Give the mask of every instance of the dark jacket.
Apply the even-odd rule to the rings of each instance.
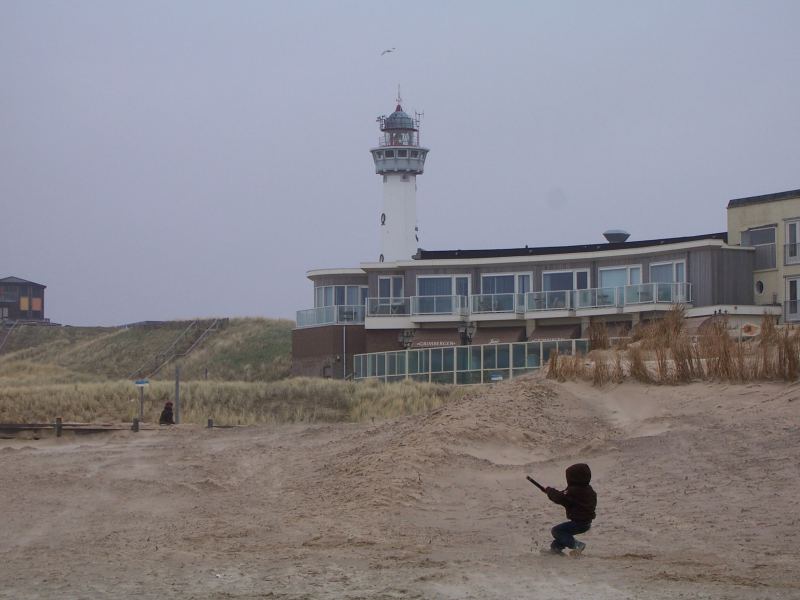
[[[159,423],[161,425],[174,425],[173,411],[171,406],[166,406],[163,410],[160,416]]]
[[[567,518],[574,521],[589,522],[597,516],[595,512],[597,501],[596,493],[590,485],[591,473],[589,466],[583,463],[570,466],[566,471],[567,487],[563,492],[550,487],[546,488],[547,495],[550,500],[565,507]]]

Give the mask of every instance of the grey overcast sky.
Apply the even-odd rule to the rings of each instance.
[[[381,185],[367,150],[377,141],[376,115],[392,112],[398,82],[408,111],[424,111],[421,139],[431,150],[417,193],[421,246],[427,249],[510,247],[597,242],[607,227],[627,228],[634,240],[725,231],[727,199],[800,188],[800,57],[798,1],[430,2],[60,1],[0,0],[0,276],[15,275],[47,285],[46,312],[57,323],[113,325],[140,320],[217,316],[289,316],[314,304],[306,269],[355,266],[378,256]]]

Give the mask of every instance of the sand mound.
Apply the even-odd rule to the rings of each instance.
[[[0,598],[52,597],[233,598],[545,598],[568,595],[596,598],[795,598],[800,596],[800,557],[795,547],[799,524],[792,508],[800,490],[797,386],[696,384],[675,388],[627,384],[598,389],[579,383],[558,384],[532,376],[478,390],[431,413],[369,425],[281,426],[212,431],[192,426],[81,439],[0,441],[4,535],[0,540]],[[537,549],[549,542],[549,527],[563,519],[563,509],[551,503],[523,478],[528,472],[547,485],[564,486],[564,467],[581,460],[591,464],[600,500],[596,524],[583,538],[590,546],[580,562],[539,557]]]

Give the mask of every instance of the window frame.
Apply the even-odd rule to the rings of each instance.
[[[506,294],[511,293],[516,294],[523,293],[519,291],[519,276],[528,276],[530,288],[528,292],[533,291],[533,271],[514,271],[512,272],[494,272],[480,273],[480,285],[481,295],[490,295],[490,293],[484,291],[484,277],[513,276],[514,280],[514,292],[503,292],[499,294]]]
[[[591,274],[589,268],[581,268],[577,269],[570,269],[548,270],[542,271],[541,284],[541,291],[566,291],[568,290],[545,290],[544,281],[545,275],[560,273],[567,273],[571,272],[573,275],[572,289],[570,291],[577,291],[577,273],[581,272],[587,274],[587,287],[582,289],[592,289]]]
[[[625,265],[598,267],[597,286],[598,289],[604,287],[602,284],[602,278],[601,273],[605,271],[626,269],[626,286],[634,285],[638,285],[642,283],[642,275],[643,271],[642,264],[627,264]],[[639,283],[635,284],[631,282],[631,270],[639,268]]]
[[[419,293],[420,289],[419,283],[420,279],[444,279],[449,277],[451,280],[451,289],[452,291],[451,296],[459,296],[456,292],[457,287],[456,282],[456,278],[467,278],[467,298],[472,294],[472,276],[468,273],[457,273],[455,274],[437,274],[417,275],[416,277],[415,286],[416,296],[423,297],[423,295]]]
[[[669,261],[651,262],[648,267],[648,283],[654,283],[652,279],[652,268],[655,266],[659,266],[672,265],[672,281],[667,283],[687,283],[687,278],[686,259],[678,259],[680,260]],[[683,275],[684,277],[682,281],[677,280],[676,273],[676,264],[683,264]]]

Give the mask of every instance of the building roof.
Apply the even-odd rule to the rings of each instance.
[[[535,256],[555,254],[563,254],[641,248],[705,240],[720,240],[727,243],[727,232],[720,232],[691,236],[634,241],[630,242],[590,244],[566,246],[533,247],[502,249],[454,250],[432,251],[420,249],[415,257],[418,260],[432,260],[470,258],[491,258],[525,256]]]
[[[10,276],[5,278],[0,279],[0,284],[26,284],[44,288],[47,286],[29,281],[14,276]]]
[[[800,189],[786,191],[757,196],[748,197],[730,200],[727,206],[727,209],[750,205],[778,201],[796,198],[800,198]]]

